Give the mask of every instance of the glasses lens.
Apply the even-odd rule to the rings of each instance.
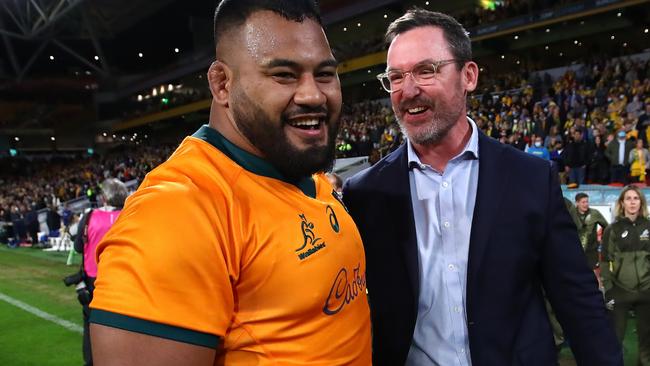
[[[417,83],[420,84],[429,82],[435,77],[437,70],[434,65],[421,65],[414,69],[412,73]]]
[[[387,75],[383,75],[377,78],[379,79],[379,80],[382,85],[382,86],[387,92],[391,92],[391,85]]]

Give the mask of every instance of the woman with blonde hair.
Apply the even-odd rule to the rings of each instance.
[[[635,186],[626,186],[621,192],[617,200],[615,210],[616,217],[615,222],[606,228],[603,237],[603,257],[600,265],[602,281],[605,291],[605,298],[609,305],[613,305],[611,314],[618,338],[622,342],[625,334],[628,312],[633,309],[636,314],[637,329],[639,345],[639,360],[638,365],[650,366],[650,223],[645,195]]]

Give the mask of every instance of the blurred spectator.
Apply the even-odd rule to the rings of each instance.
[[[573,130],[573,134],[563,153],[565,162],[565,171],[568,175],[568,179],[569,183],[574,183],[579,185],[584,184],[586,171],[586,167],[592,154],[591,151],[591,147],[588,142],[584,141],[583,135],[584,131],[581,127],[577,127]]]
[[[607,144],[606,154],[610,162],[610,181],[613,183],[621,183],[626,184],[628,180],[629,168],[628,158],[630,153],[634,147],[634,142],[627,140],[625,131],[621,129],[617,133],[617,137]]]
[[[606,146],[601,136],[597,135],[594,139],[593,148],[589,159],[588,176],[588,180],[590,183],[601,184],[609,184],[609,176],[610,164],[606,154]]]
[[[646,172],[650,165],[650,154],[644,146],[643,140],[639,139],[636,141],[636,145],[634,149],[630,151],[628,158],[628,162],[630,165],[630,175],[633,180],[644,183],[646,182]]]
[[[527,151],[530,154],[537,156],[546,160],[550,160],[550,155],[548,149],[543,146],[542,138],[540,136],[536,136],[532,147],[528,148]]]

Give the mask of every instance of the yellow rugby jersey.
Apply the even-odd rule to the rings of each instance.
[[[294,185],[283,181],[281,175],[267,162],[238,148],[213,129],[203,125],[193,136],[185,139],[169,159],[147,175],[137,192],[130,196],[119,218],[97,247],[98,275],[92,303],[91,322],[217,349],[216,365],[278,364],[283,365],[371,365],[371,350],[369,309],[365,292],[365,258],[360,236],[355,225],[324,176],[320,174]]]

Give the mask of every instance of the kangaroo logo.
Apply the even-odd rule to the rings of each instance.
[[[299,216],[301,219],[301,229],[303,237],[303,244],[294,252],[298,252],[298,257],[301,261],[307,258],[318,251],[326,247],[326,243],[320,238],[315,236],[317,235],[314,232],[315,225],[311,222],[309,222],[304,214],[300,214]],[[305,248],[308,246],[309,244],[309,248]]]

